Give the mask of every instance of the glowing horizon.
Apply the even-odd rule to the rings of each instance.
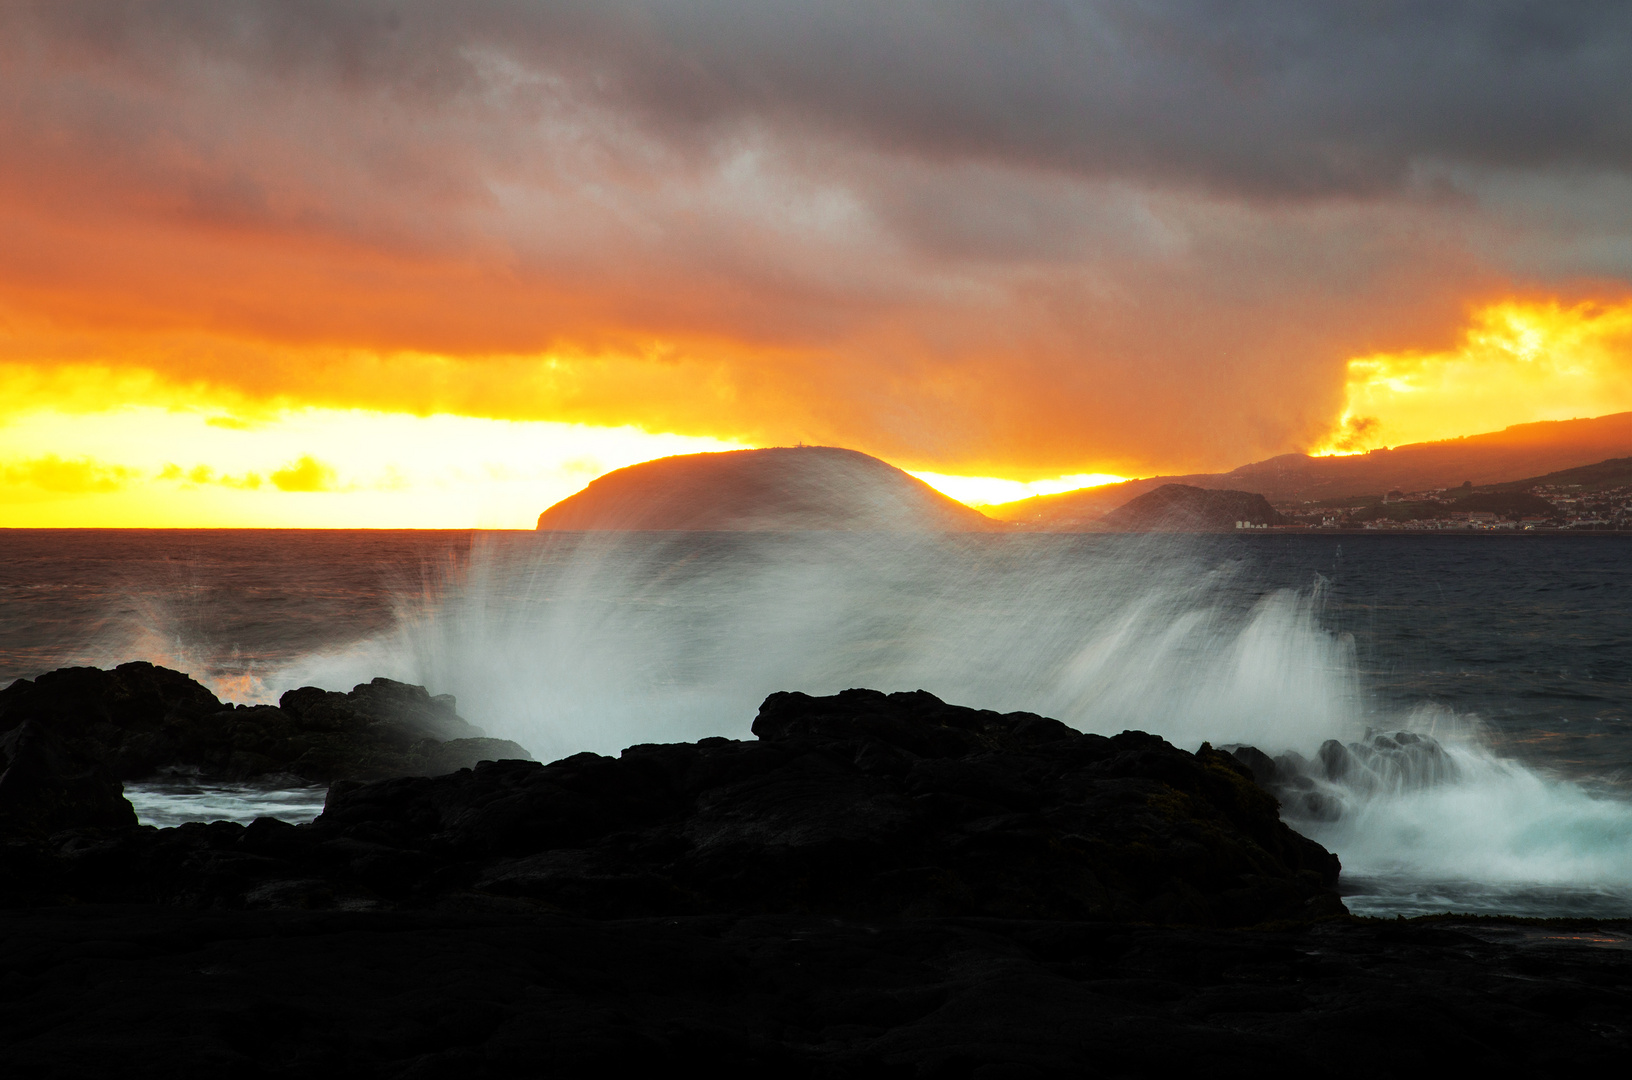
[[[742,442],[596,426],[304,407],[264,410],[248,418],[213,407],[131,405],[92,413],[38,408],[0,422],[0,500],[8,527],[253,528],[445,528],[532,529],[538,513],[610,471],[668,455],[750,449]],[[969,506],[991,505],[1123,480],[1101,472],[1027,481],[918,471],[911,474]]]
[[[997,26],[978,5],[666,5],[553,6],[467,0],[456,19],[427,4],[291,4],[238,0],[207,17],[177,0],[0,6],[0,524],[515,525],[604,468],[687,450],[808,444],[854,448],[906,469],[973,505],[994,505],[1127,477],[1219,472],[1288,452],[1342,453],[1631,408],[1632,173],[1614,130],[1620,26],[1598,11],[1537,34],[1545,14],[1379,11],[1360,23],[1327,8],[1152,9],[1131,22],[1094,2],[1061,19],[1020,10]],[[1524,111],[1512,109],[1514,71],[1531,72]]]
[[[646,430],[642,427],[324,406],[263,400],[218,389],[176,387],[153,371],[111,363],[43,369],[15,362],[0,366],[0,502],[4,524],[15,527],[89,527],[532,528],[538,513],[608,471],[671,454],[743,449],[768,443],[744,437]],[[1369,354],[1350,358],[1342,411],[1312,454],[1337,455],[1500,430],[1512,424],[1632,411],[1632,304],[1513,298],[1474,308],[1452,348]],[[1021,466],[1006,475],[917,468],[906,470],[948,496],[977,508],[1126,481],[1130,475],[1095,469],[1041,477]]]
[[[539,513],[608,470],[667,455],[744,448],[731,441],[581,425],[308,408],[277,410],[248,421],[215,410],[132,406],[84,415],[40,409],[0,424],[0,494],[7,526],[29,527],[533,528]],[[149,437],[161,429],[169,435],[160,443]]]
[[[1027,481],[988,476],[951,475],[927,471],[906,470],[912,475],[944,494],[976,509],[1000,506],[1042,495],[1051,495],[1123,482],[1131,478],[1107,473],[1084,473]]]

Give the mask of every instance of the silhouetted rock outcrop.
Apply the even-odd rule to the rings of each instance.
[[[1433,736],[1409,731],[1381,732],[1368,730],[1360,740],[1345,743],[1335,739],[1324,740],[1312,761],[1295,752],[1285,752],[1273,758],[1251,745],[1228,748],[1227,752],[1251,774],[1256,783],[1275,796],[1285,814],[1294,821],[1336,821],[1347,812],[1351,803],[1374,794],[1422,790],[1456,780],[1459,766]]]
[[[107,671],[91,667],[60,669],[31,680],[18,680],[0,693],[0,733],[30,721],[41,724],[75,751],[102,764],[119,780],[138,780],[166,770],[192,770],[216,780],[242,781],[282,775],[310,781],[446,773],[487,759],[530,757],[522,747],[506,740],[488,739],[457,715],[452,697],[432,697],[422,688],[379,678],[344,694],[307,687],[284,694],[279,706],[229,706],[185,674],[143,662],[132,662]]]
[[[1194,757],[1150,735],[1090,736],[1031,714],[1000,715],[947,705],[930,695],[852,691],[830,698],[772,694],[753,726],[759,741],[636,746],[614,759],[582,754],[544,767],[507,761],[442,778],[335,787],[316,831],[361,836],[411,852],[457,853],[477,866],[467,886],[585,914],[634,914],[715,910],[824,911],[862,916],[893,914],[978,914],[1041,918],[1123,918],[1234,925],[1337,911],[1335,857],[1280,824],[1270,800],[1226,757],[1208,749]],[[389,886],[405,897],[423,887],[417,873]]]
[[[499,760],[441,777],[334,783],[324,813],[310,826],[217,824],[141,831],[99,855],[75,857],[72,880],[48,891],[79,890],[84,899],[208,903],[228,906],[425,903],[452,896],[508,898],[551,910],[599,917],[720,911],[821,912],[859,917],[934,915],[1115,919],[1233,926],[1338,913],[1336,857],[1279,822],[1273,800],[1228,756],[1206,747],[1192,756],[1149,734],[1087,735],[1037,715],[992,713],[948,705],[924,692],[888,695],[858,690],[827,698],[778,693],[767,699],[754,725],[757,741],[635,746],[616,759],[584,753],[550,764]]]
[[[1300,1074],[1363,1078],[1426,1070],[1533,1076],[1593,1075],[1620,1067],[1632,1046],[1628,923],[1346,919],[1329,889],[1337,860],[1277,821],[1273,802],[1235,759],[1206,747],[1191,756],[1150,735],[1088,736],[1041,717],[960,709],[927,695],[853,691],[827,698],[773,694],[754,725],[758,740],[632,747],[616,759],[586,753],[547,765],[503,760],[441,777],[337,783],[317,822],[90,828],[0,841],[0,898],[8,907],[0,940],[0,1050],[10,1074],[65,1076],[429,1077],[579,1076],[648,1072],[807,1077],[1095,1076]],[[1255,929],[1161,925],[1157,921],[1234,924],[1293,916]],[[300,707],[341,711],[341,702],[307,693]],[[1276,763],[1240,749],[1253,770]]]
[[[1180,484],[1168,484],[1137,497],[1107,514],[1100,522],[1102,528],[1115,531],[1140,532],[1191,532],[1235,529],[1240,522],[1257,527],[1281,525],[1284,520],[1261,494],[1230,490],[1212,490]]]
[[[100,763],[74,750],[42,723],[30,719],[0,734],[0,835],[47,834],[80,827],[105,828],[135,827],[137,820],[131,804],[124,798],[121,783]]]
[[[538,530],[839,531],[981,531],[996,527],[994,522],[890,464],[856,451],[831,447],[787,447],[676,456],[647,462],[610,472],[539,515]]]

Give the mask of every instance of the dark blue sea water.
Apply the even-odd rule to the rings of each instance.
[[[1276,535],[1231,541],[1256,568],[1253,579],[1296,588],[1318,573],[1330,580],[1321,624],[1354,635],[1358,669],[1367,691],[1402,710],[1427,702],[1481,718],[1488,737],[1506,753],[1557,773],[1612,786],[1632,785],[1632,537],[1348,536],[1333,537]]]
[[[1342,855],[1351,908],[1377,913],[1459,910],[1632,914],[1632,540],[1614,536],[1265,535],[1175,538],[1022,535],[910,539],[840,535],[649,534],[619,537],[504,532],[0,531],[0,683],[65,665],[147,659],[190,672],[230,700],[267,701],[301,683],[343,688],[381,674],[457,694],[466,718],[547,757],[712,734],[745,737],[759,699],[772,690],[927,689],[953,702],[1050,713],[1087,730],[1151,729],[1190,749],[1204,739],[1312,754],[1322,740],[1409,728],[1442,741],[1458,764],[1454,783],[1347,793],[1341,821],[1294,823]],[[150,821],[267,809],[296,817],[314,812],[321,793],[140,792]]]

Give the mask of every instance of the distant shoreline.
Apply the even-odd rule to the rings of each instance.
[[[1314,535],[1394,535],[1462,537],[1514,537],[1533,538],[1545,536],[1567,536],[1632,537],[1632,530],[1585,530],[1551,529],[1546,530],[1498,529],[1415,529],[1314,528],[1308,529],[1271,527],[1251,530],[1232,530],[1238,533],[1264,533]]]

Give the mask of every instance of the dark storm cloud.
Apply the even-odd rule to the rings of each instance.
[[[1201,185],[1251,195],[1374,194],[1412,182],[1414,163],[1624,170],[1632,166],[1632,4],[1607,3],[1167,0],[1073,3],[1056,0],[891,3],[730,0],[564,3],[475,0],[460,3],[173,0],[167,3],[53,2],[31,9],[56,41],[160,66],[196,52],[298,78],[320,78],[429,98],[484,92],[499,60],[564,79],[569,94],[639,117],[652,131],[684,141],[726,135],[745,122],[803,126],[890,153],[977,160]]]

